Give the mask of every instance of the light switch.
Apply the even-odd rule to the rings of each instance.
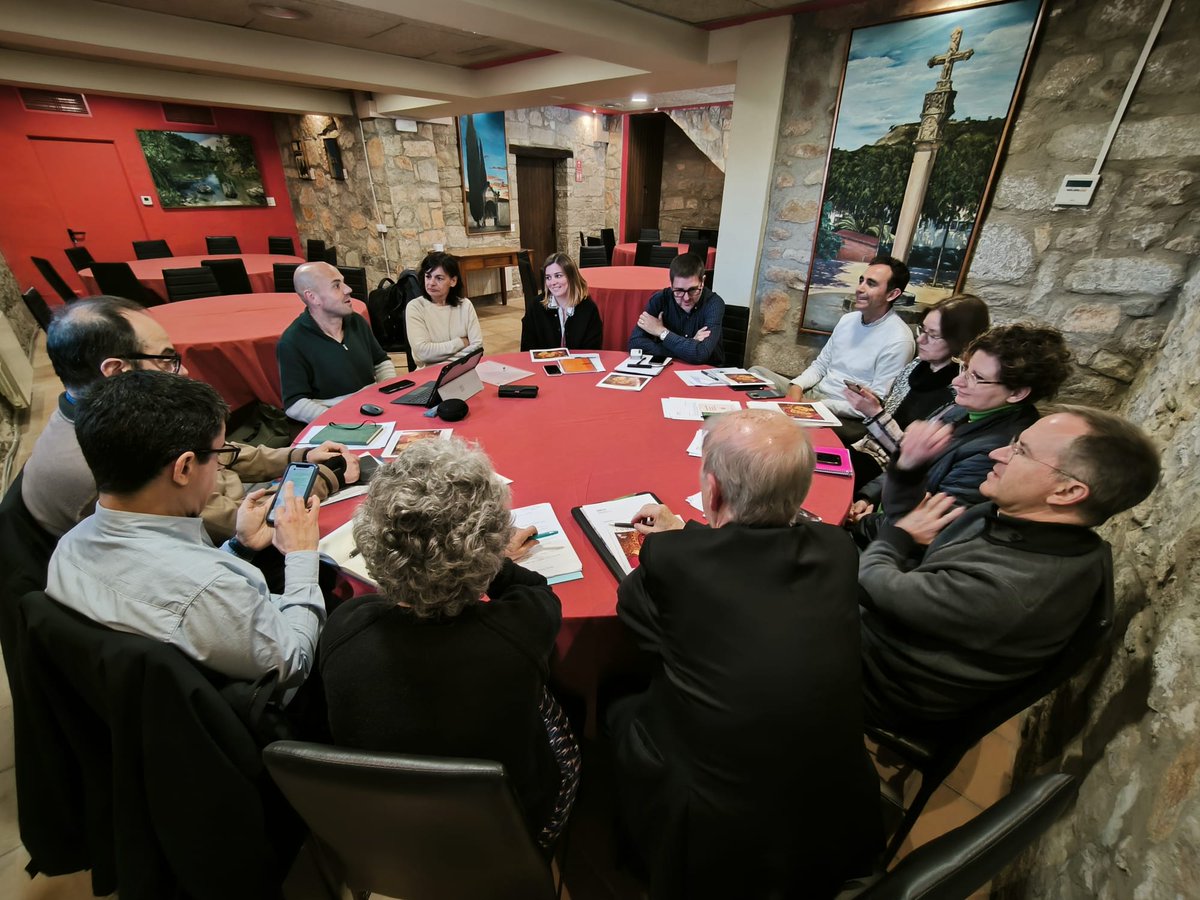
[[[147,195],[141,195],[141,201],[142,205],[149,207],[153,205],[153,201],[151,196]]]

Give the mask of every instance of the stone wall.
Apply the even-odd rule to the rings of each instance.
[[[683,226],[714,228],[719,227],[725,179],[723,171],[697,146],[692,137],[676,125],[674,115],[664,130],[662,171],[659,216],[659,227],[664,240],[674,241]],[[706,107],[718,113],[729,107]],[[718,130],[718,139],[724,132]]]
[[[24,351],[30,354],[39,328],[26,308],[20,294],[20,288],[5,259],[0,254],[0,313],[7,319]],[[0,473],[15,476],[16,472],[9,472],[9,463],[16,454],[19,430],[22,419],[28,414],[23,410],[17,410],[0,394]],[[7,488],[8,480],[6,478],[0,490]]]
[[[724,172],[728,153],[730,132],[732,128],[732,117],[733,105],[725,103],[698,107],[691,107],[667,110],[667,115],[692,141],[719,170]]]

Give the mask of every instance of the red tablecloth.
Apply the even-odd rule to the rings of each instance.
[[[282,402],[275,347],[280,335],[305,307],[295,293],[256,293],[195,299],[150,308],[146,311],[163,325],[193,378],[211,384],[234,410],[256,399],[279,407]],[[366,317],[366,306],[354,299],[355,311]]]
[[[142,285],[166,303],[167,299],[163,269],[187,268],[199,267],[205,259],[240,258],[244,261],[252,288],[255,293],[274,291],[273,268],[274,263],[304,263],[301,257],[286,255],[256,254],[206,254],[194,256],[184,256],[128,261],[135,276]],[[86,289],[93,294],[100,291],[89,267],[78,273]]]
[[[612,262],[612,266],[634,266],[637,244],[636,243],[620,243],[615,245]],[[706,262],[706,268],[712,270],[715,266],[716,247],[709,247]],[[688,244],[676,243],[662,242],[662,246],[672,246],[677,248],[681,254],[687,251]]]
[[[605,350],[623,351],[627,349],[630,336],[640,313],[645,309],[648,299],[657,291],[670,286],[668,270],[656,267],[614,266],[586,268],[581,273],[588,284],[589,294],[597,305],[603,322],[603,346]]]

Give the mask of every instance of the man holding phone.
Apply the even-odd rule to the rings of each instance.
[[[318,502],[302,500],[285,484],[272,528],[265,520],[272,499],[266,490],[251,491],[238,510],[235,535],[218,549],[209,540],[200,517],[220,469],[238,450],[225,442],[226,405],[210,386],[170,373],[134,370],[101,380],[80,403],[74,430],[101,494],[94,513],[62,537],[50,561],[47,592],[54,600],[106,627],[169,643],[194,660],[232,679],[255,680],[275,670],[282,688],[300,684],[310,671],[326,608],[318,582]],[[272,544],[285,558],[282,590],[276,594],[249,557]]]

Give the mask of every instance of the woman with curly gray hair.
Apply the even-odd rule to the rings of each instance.
[[[376,472],[354,525],[355,542],[381,593],[346,602],[331,614],[320,641],[319,663],[334,743],[360,749],[495,760],[503,763],[514,785],[532,835],[548,850],[564,824],[578,783],[578,749],[561,710],[546,688],[550,655],[561,623],[561,604],[542,576],[513,562],[529,551],[532,528],[513,533],[508,490],[495,474],[485,453],[455,439],[417,441]]]

